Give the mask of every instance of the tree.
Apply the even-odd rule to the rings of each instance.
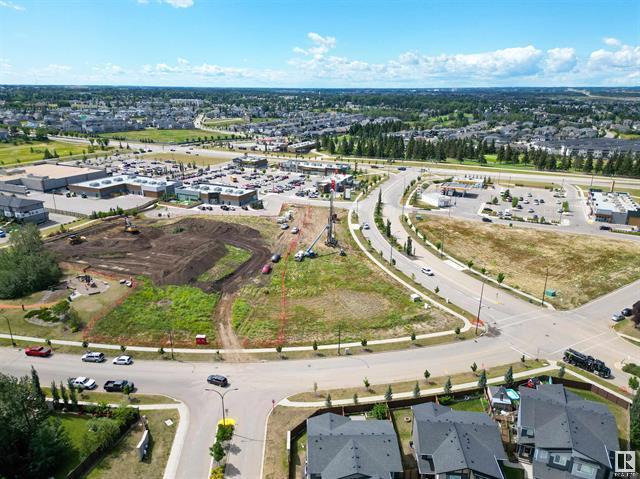
[[[413,397],[415,398],[419,398],[420,396],[420,388],[419,383],[420,382],[416,381],[414,386],[413,393]]]
[[[55,381],[51,382],[50,390],[52,398],[54,405],[58,404],[60,400],[60,396]]]
[[[363,380],[363,383],[366,390],[369,390],[370,386],[370,383],[367,377],[366,376]]]
[[[385,392],[384,397],[386,401],[390,401],[392,399],[393,395],[391,384],[390,386],[389,384]]]
[[[385,230],[385,233],[388,238],[392,237],[391,236],[391,224],[389,219],[387,219]]]
[[[126,350],[128,348],[124,345],[120,345],[120,350],[123,354]]]
[[[429,379],[431,375],[429,371],[430,370],[425,369],[424,373],[423,374],[424,377],[426,382],[428,383]]]
[[[59,389],[60,391],[60,396],[64,405],[67,406],[69,402],[69,399],[67,389],[62,381],[61,380]]]
[[[316,340],[314,340],[312,345],[313,351],[317,351],[318,349],[318,344]]]
[[[628,384],[631,389],[635,391],[636,390],[640,387],[640,383],[637,377],[635,376],[631,376],[628,381]]]
[[[478,383],[478,387],[483,388],[485,388],[487,384],[487,379],[486,370],[483,369],[479,377]]]
[[[474,372],[475,373],[478,367],[476,363],[475,362],[471,365],[470,369],[471,367],[472,372]]]
[[[460,335],[461,331],[460,327],[456,327],[454,331],[456,335],[456,336]]]
[[[504,379],[504,380],[507,386],[512,386],[513,384],[513,369],[511,365],[505,374]]]
[[[558,373],[558,377],[563,378],[565,375],[565,366],[563,365],[560,366]]]
[[[357,392],[354,392],[353,397],[353,402],[354,404],[358,404],[358,396]]]
[[[372,408],[370,414],[373,418],[380,420],[386,419],[387,417],[387,408],[386,404],[382,403],[376,403]]]
[[[21,297],[46,288],[57,283],[62,273],[52,253],[44,248],[39,231],[35,225],[28,224],[23,227],[16,229],[11,233],[9,247],[0,251],[0,299],[9,299]]]
[[[73,384],[69,384],[69,397],[74,410],[77,410],[78,406],[78,402],[77,397],[75,385],[74,387]]]
[[[444,385],[443,389],[445,394],[447,394],[447,395],[451,393],[452,384],[451,379],[451,377],[448,377],[447,380]]]
[[[40,384],[39,376],[37,372],[33,366],[31,368],[31,385],[32,389],[38,397],[44,401],[45,401],[45,396]]]
[[[640,450],[640,389],[637,389],[629,411],[630,417],[630,441],[632,450]]]
[[[361,346],[364,348],[366,348],[368,343],[367,339],[363,338],[361,341]]]
[[[502,284],[503,280],[504,282],[505,276],[503,272],[498,273],[496,280],[497,279],[498,284]]]
[[[328,393],[325,399],[325,406],[327,407],[331,407],[332,405],[332,400],[331,395],[332,394]]]

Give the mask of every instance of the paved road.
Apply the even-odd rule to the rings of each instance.
[[[628,377],[614,366],[627,358],[640,364],[640,350],[618,337],[610,328],[610,311],[626,306],[638,297],[640,283],[636,283],[570,312],[561,312],[542,309],[486,285],[482,317],[495,327],[495,335],[452,345],[444,345],[351,357],[228,364],[220,362],[198,363],[163,361],[138,361],[130,367],[81,363],[78,357],[60,354],[48,359],[28,358],[22,352],[0,347],[0,371],[11,374],[26,374],[32,364],[37,367],[44,384],[76,375],[88,375],[101,383],[108,379],[124,376],[134,381],[142,392],[167,394],[183,401],[189,409],[190,420],[176,478],[205,478],[209,467],[208,447],[212,444],[216,421],[221,417],[220,401],[214,393],[205,391],[207,374],[220,373],[227,375],[238,390],[228,393],[226,404],[230,416],[238,420],[237,434],[233,441],[235,448],[230,457],[229,477],[253,479],[259,478],[265,423],[273,402],[302,390],[310,390],[315,381],[320,388],[359,386],[366,375],[373,384],[421,378],[425,368],[437,376],[465,371],[473,361],[483,368],[518,360],[523,353],[533,357],[559,358],[564,348],[574,346],[593,353],[611,364],[617,384],[625,385]],[[413,274],[428,288],[439,286],[442,295],[469,311],[477,311],[480,288],[480,281],[459,271],[421,247],[417,247],[417,258],[411,259],[394,252],[398,267],[409,276]],[[394,175],[384,186],[385,214],[391,219],[393,233],[402,238],[403,230],[398,220],[403,182],[402,175]],[[374,226],[372,211],[377,195],[376,191],[358,205],[361,222],[368,221],[373,227],[367,234],[375,248],[389,255],[389,246]],[[423,265],[429,265],[436,273],[432,279],[419,272]]]

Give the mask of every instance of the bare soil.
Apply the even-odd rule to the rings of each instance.
[[[102,271],[126,278],[141,275],[148,276],[156,285],[190,285],[198,287],[207,292],[219,291],[223,293],[233,293],[252,276],[270,259],[270,250],[257,229],[243,225],[199,218],[186,218],[169,224],[149,221],[137,222],[140,234],[125,233],[121,221],[107,221],[83,231],[86,241],[76,245],[69,245],[65,239],[59,239],[48,243],[48,247],[55,252],[60,261],[76,264],[82,268]],[[248,250],[252,253],[251,258],[229,275],[215,282],[198,281],[199,276],[210,269],[226,252],[225,243]]]

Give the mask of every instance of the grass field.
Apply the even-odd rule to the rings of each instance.
[[[339,327],[343,341],[369,339],[385,336],[438,331],[455,327],[458,321],[436,310],[425,310],[422,304],[412,302],[409,293],[388,278],[370,263],[352,242],[346,227],[344,215],[337,231],[346,256],[339,256],[337,249],[326,247],[320,240],[316,246],[317,258],[297,262],[292,258],[296,251],[311,242],[320,230],[321,218],[315,216],[327,214],[320,209],[309,209],[308,213],[299,212],[300,216],[311,214],[307,227],[301,222],[297,223],[302,231],[297,245],[280,245],[279,252],[291,247],[291,256],[275,265],[269,282],[265,285],[250,284],[243,287],[233,307],[232,324],[238,336],[254,343],[276,342],[282,327],[285,344],[308,343],[313,340],[321,341],[336,340]],[[282,279],[285,268],[285,317],[282,316]],[[288,235],[287,243],[294,240],[294,235]]]
[[[101,134],[100,136],[108,138],[118,138],[122,137],[131,141],[150,140],[159,143],[182,143],[186,142],[199,141],[197,138],[210,140],[211,139],[216,140],[234,137],[233,133],[224,134],[195,129],[178,129],[172,130],[144,129],[146,130],[125,131]]]
[[[245,262],[250,259],[251,255],[250,251],[227,244],[225,245],[226,253],[212,268],[198,277],[199,281],[215,282],[216,281],[224,278],[232,273]]]
[[[135,479],[139,478],[152,479],[162,479],[179,419],[179,415],[176,409],[171,410],[142,411],[147,418],[151,439],[151,444],[148,457],[144,461],[140,461],[136,449],[136,445],[140,441],[143,432],[141,426],[135,426],[133,430],[126,435],[123,440],[94,467],[86,477],[90,479],[116,478],[121,479]],[[172,420],[174,425],[168,426],[163,422],[168,419]]]
[[[127,400],[126,395],[119,393],[112,393],[94,390],[95,391],[77,391],[77,397],[78,401],[95,402],[93,403],[105,402],[109,404],[122,404],[135,406],[153,404],[175,404],[178,402],[167,396],[147,394],[131,393],[130,395],[131,401]],[[43,385],[42,390],[47,397],[51,397],[50,387]]]
[[[28,144],[23,144],[15,145],[12,143],[0,143],[0,165],[7,165],[19,163],[25,163],[42,160],[44,159],[44,152],[46,148],[53,154],[54,150],[63,160],[65,156],[80,154],[87,152],[89,145],[85,144],[68,143],[59,141],[48,141],[46,142],[35,142]]]
[[[87,423],[90,418],[85,416],[85,417],[67,414],[57,414],[54,416],[59,418],[70,439],[71,448],[68,452],[68,455],[64,464],[55,474],[56,479],[66,478],[67,474],[80,463],[83,458],[80,452],[84,433],[87,427]]]
[[[125,343],[133,340],[138,344],[145,342],[152,342],[156,344],[161,341],[169,341],[169,331],[172,331],[174,343],[187,342],[191,345],[196,334],[207,334],[211,341],[215,339],[215,332],[211,318],[212,312],[218,300],[218,294],[208,294],[197,288],[189,286],[154,286],[149,279],[139,278],[135,291],[122,303],[97,322],[90,334],[90,338],[109,338]]]
[[[432,242],[441,241],[444,233],[445,251],[465,263],[471,259],[474,263],[474,269],[486,268],[488,275],[495,277],[502,272],[505,276],[504,283],[516,287],[536,296],[540,296],[544,287],[546,271],[549,270],[547,289],[557,290],[557,298],[548,298],[551,303],[562,309],[574,308],[640,278],[640,247],[637,243],[623,240],[613,241],[592,236],[565,234],[528,228],[509,227],[500,225],[492,225],[455,219],[423,215],[423,219],[419,221],[413,220],[419,230]]]
[[[640,329],[635,327],[634,322],[629,318],[627,318],[622,321],[617,323],[614,327],[617,332],[631,336],[638,339],[640,342]]]
[[[207,119],[203,122],[204,126],[213,128],[220,127],[226,127],[232,125],[243,124],[248,123],[242,118],[218,118],[216,119]]]

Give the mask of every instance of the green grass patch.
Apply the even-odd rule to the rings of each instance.
[[[640,366],[634,363],[628,363],[630,364],[625,364],[622,369],[624,372],[640,377]]]
[[[71,447],[65,462],[55,474],[56,479],[66,478],[67,474],[81,462],[83,457],[80,451],[82,446],[84,432],[86,431],[88,422],[91,417],[66,414],[55,414],[53,417],[59,418],[69,437]]]
[[[495,277],[502,272],[505,276],[504,283],[539,297],[544,287],[547,268],[549,272],[547,289],[557,290],[557,297],[546,299],[562,310],[574,308],[634,281],[640,278],[640,246],[637,242],[621,240],[615,241],[594,236],[578,235],[542,230],[481,223],[449,218],[424,215],[420,221],[412,220],[418,229],[433,243],[441,242],[444,235],[445,251],[466,264],[469,260],[473,261],[475,270],[485,268],[488,275]]]
[[[521,469],[503,466],[502,470],[506,479],[524,479],[525,477],[525,473],[524,469]]]
[[[235,137],[232,133],[226,134],[219,133],[195,129],[170,129],[166,130],[156,129],[144,129],[146,130],[125,131],[101,134],[102,137],[119,139],[121,138],[132,141],[151,141],[161,143],[179,143],[192,142],[205,140],[217,140]]]
[[[222,279],[230,275],[244,263],[251,258],[251,252],[247,250],[227,244],[225,244],[225,248],[226,252],[211,269],[203,273],[198,277],[198,281],[207,281],[214,282]]]
[[[36,141],[38,142],[26,143],[16,145],[12,143],[0,143],[0,165],[6,165],[20,163],[25,163],[43,160],[45,150],[48,149],[50,153],[56,152],[62,161],[66,156],[89,153],[89,145],[85,144],[70,143],[59,141]]]
[[[173,331],[174,342],[192,342],[196,334],[207,334],[212,341],[215,337],[215,331],[212,319],[212,312],[219,298],[219,294],[208,294],[197,288],[189,286],[155,286],[147,278],[139,278],[135,292],[128,296],[123,303],[111,311],[95,325],[91,335],[106,338],[118,339],[122,342],[134,341],[138,343],[146,341],[156,343],[161,340],[168,340],[169,330]]]
[[[467,401],[458,401],[451,404],[450,407],[455,410],[461,411],[478,412],[485,412],[487,404],[485,399],[482,397],[478,397],[478,398],[466,400]]]

